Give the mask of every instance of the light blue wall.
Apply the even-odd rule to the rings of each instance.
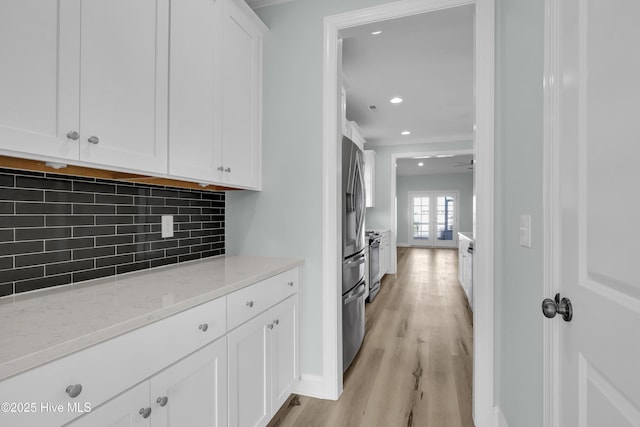
[[[472,141],[461,141],[459,142],[425,143],[421,144],[397,145],[389,145],[373,147],[367,147],[365,144],[365,149],[371,149],[376,151],[375,162],[375,206],[366,209],[366,229],[390,229],[391,205],[391,178],[392,168],[391,159],[393,154],[404,153],[418,153],[444,151],[471,150],[473,146]],[[395,166],[392,171],[395,173]]]
[[[542,197],[543,80],[544,0],[497,0],[496,80],[497,84],[496,103],[496,231],[497,256],[496,261],[496,343],[496,398],[510,427],[538,427],[542,425],[543,367],[542,340],[543,320],[540,310],[543,284]],[[532,248],[524,248],[519,245],[519,218],[521,214],[532,214]]]
[[[301,257],[305,259],[300,309],[301,329],[301,369],[304,374],[322,375],[322,361],[322,169],[323,27],[324,16],[386,3],[382,0],[298,0],[288,3],[262,8],[256,11],[270,30],[264,38],[263,145],[263,192],[236,191],[227,193],[226,226],[227,253]]]
[[[458,222],[459,226],[457,231],[473,231],[472,205],[473,201],[473,173],[457,173],[455,174],[427,175],[401,176],[397,176],[397,205],[398,213],[397,222],[398,226],[397,235],[397,242],[400,244],[407,244],[409,233],[409,202],[408,193],[411,191],[436,191],[445,190],[458,191],[459,195],[458,206]]]

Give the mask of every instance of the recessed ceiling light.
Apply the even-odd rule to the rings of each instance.
[[[440,158],[454,157],[454,155],[438,155],[435,157]]]
[[[404,102],[403,101],[403,99],[399,97],[395,97],[390,100],[390,101],[392,104],[396,104]]]
[[[374,31],[370,34],[374,35],[378,35],[382,33],[382,31],[380,30],[376,30],[378,31]]]
[[[419,166],[421,167],[425,165],[424,164],[423,162],[419,162],[418,165]]]
[[[409,131],[403,131],[402,130],[401,135],[409,135],[412,133]]]

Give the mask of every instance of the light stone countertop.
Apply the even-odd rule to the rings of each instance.
[[[303,264],[302,259],[238,256],[222,256],[147,270],[0,298],[0,380],[4,379],[59,358],[209,301],[296,267]]]

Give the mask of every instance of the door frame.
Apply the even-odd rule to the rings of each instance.
[[[336,400],[342,392],[342,334],[340,302],[341,264],[341,249],[340,192],[341,174],[338,165],[339,158],[337,141],[340,135],[338,101],[338,30],[355,26],[470,4],[476,4],[475,37],[475,133],[474,150],[477,164],[474,170],[476,186],[474,237],[476,241],[477,262],[474,271],[474,281],[478,288],[475,300],[474,321],[474,345],[473,412],[475,424],[479,427],[489,427],[493,424],[494,401],[494,175],[495,16],[495,0],[401,0],[373,7],[325,17],[323,45],[323,195],[323,221],[322,262],[323,274],[323,366],[322,379],[315,394]]]
[[[409,216],[412,216],[413,206],[413,198],[417,195],[428,195],[429,199],[429,245],[416,245],[412,236],[412,230],[411,221],[408,217],[408,224],[409,228],[408,233],[408,242],[410,246],[417,246],[427,248],[453,248],[457,247],[457,238],[459,218],[458,212],[460,195],[458,190],[412,190],[408,192],[408,207],[407,212]],[[451,242],[453,244],[449,246],[438,246],[437,243],[436,233],[432,233],[432,228],[434,217],[431,212],[434,213],[437,221],[437,198],[439,196],[450,196],[452,195],[454,199],[454,231]],[[436,210],[432,211],[431,207],[434,203],[435,199]],[[437,222],[436,220],[436,232],[437,230]]]
[[[453,155],[453,156],[460,155],[474,154],[474,149],[463,149],[461,150],[425,150],[418,152],[392,153],[390,163],[391,176],[390,193],[390,217],[389,228],[391,232],[390,241],[390,253],[389,274],[396,274],[397,272],[397,185],[397,174],[395,165],[398,159],[405,158],[410,158],[424,156]],[[474,229],[475,227],[475,212],[473,213],[474,221]],[[474,174],[474,180],[477,178]],[[474,172],[475,175],[475,167]]]
[[[553,297],[559,291],[558,280],[560,272],[558,259],[560,235],[555,231],[560,229],[559,197],[560,177],[558,152],[559,148],[560,76],[560,27],[559,29],[561,0],[545,0],[544,35],[543,117],[543,257],[543,298]],[[560,414],[559,363],[559,332],[560,322],[546,320],[541,314],[540,318],[543,324],[543,427],[559,427]]]

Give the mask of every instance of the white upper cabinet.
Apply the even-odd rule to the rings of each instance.
[[[100,164],[166,174],[167,142],[168,23],[169,0],[82,0],[81,15],[80,137],[80,160]]]
[[[172,3],[171,13],[170,60],[170,98],[169,131],[170,149],[169,174],[185,178],[247,188],[259,188],[261,172],[261,113],[262,37],[267,28],[242,0],[192,0]]]
[[[220,86],[220,57],[219,53],[221,33],[221,1],[203,0],[190,0],[186,1],[172,1],[171,10],[169,108],[169,174],[205,182],[221,180],[221,172],[217,169],[222,166],[221,154],[220,129],[221,98],[218,94]]]
[[[223,181],[231,184],[256,188],[260,188],[261,161],[262,44],[262,36],[266,28],[250,9],[244,1],[232,0],[224,0],[223,45],[223,80],[222,145],[223,171],[226,175]]]
[[[0,87],[0,148],[27,157],[51,157],[148,172],[166,173],[167,139],[166,135],[168,51],[168,0],[72,0],[62,1],[38,0],[8,0],[0,3],[0,55],[3,69]]]
[[[79,0],[64,1],[38,0],[1,0],[0,5],[0,128],[0,149],[16,152],[16,157],[23,153],[31,153],[43,156],[52,156],[63,159],[78,159],[78,141],[67,138],[67,134],[79,129],[79,54],[80,42],[77,36],[79,29]]]

